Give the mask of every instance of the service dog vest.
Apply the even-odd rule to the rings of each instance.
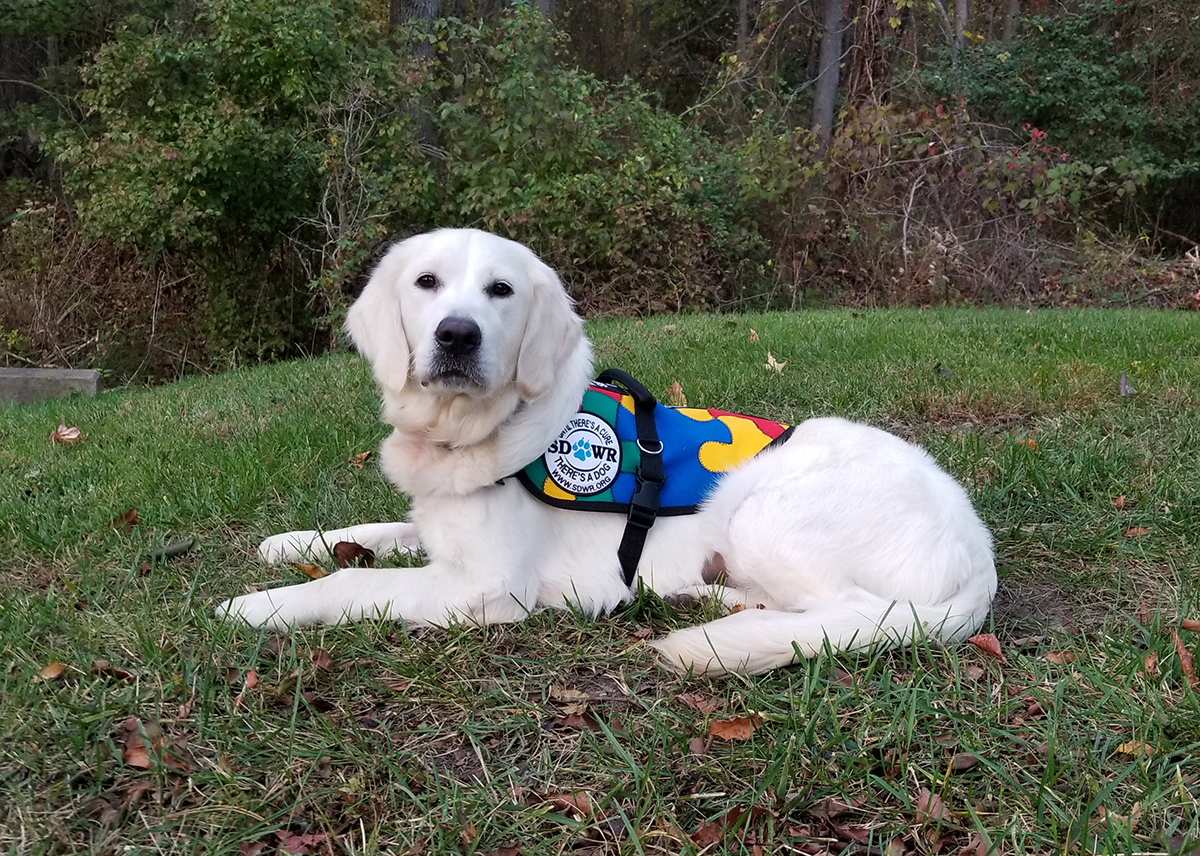
[[[521,483],[538,499],[556,507],[586,511],[629,513],[638,484],[638,475],[643,455],[636,424],[634,396],[611,384],[595,382],[586,390],[578,413],[572,417],[544,454],[517,474]],[[657,515],[672,516],[694,513],[725,473],[774,443],[783,442],[792,431],[786,424],[714,409],[663,406],[653,406],[654,424],[661,447],[663,478],[658,496]]]

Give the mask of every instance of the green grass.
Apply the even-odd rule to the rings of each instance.
[[[621,365],[661,395],[678,380],[692,404],[729,407],[789,421],[834,412],[874,423],[922,443],[968,487],[996,540],[1002,587],[993,619],[1004,661],[969,646],[946,651],[929,644],[857,657],[823,657],[761,678],[711,681],[673,678],[654,667],[643,639],[704,617],[707,606],[680,614],[648,595],[610,619],[590,624],[569,613],[541,613],[516,626],[412,632],[387,623],[308,630],[281,637],[212,620],[216,600],[249,587],[300,581],[299,573],[258,565],[253,548],[268,533],[397,517],[406,507],[373,467],[347,463],[383,437],[369,378],[360,360],[342,355],[70,401],[0,410],[0,853],[275,853],[286,834],[293,852],[554,853],[746,853],[881,852],[1114,853],[1186,851],[1200,840],[1200,708],[1176,648],[1197,654],[1197,634],[1180,628],[1180,619],[1200,617],[1200,416],[1200,316],[1162,313],[846,312],[593,323],[599,365]],[[712,720],[754,714],[762,721],[748,741],[709,739]],[[62,421],[88,434],[76,447],[51,444],[48,433]],[[150,561],[155,548],[191,536],[197,547],[174,559]],[[561,689],[586,694],[584,715],[571,717]],[[132,732],[151,745],[147,770],[129,750]],[[127,535],[112,519],[133,507],[142,524]],[[767,350],[787,364],[781,374],[764,368]],[[52,661],[67,666],[57,679],[37,678]],[[585,795],[585,811],[571,811],[565,795]],[[1122,371],[1139,394],[1117,394]]]

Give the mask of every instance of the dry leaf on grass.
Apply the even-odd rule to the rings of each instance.
[[[716,712],[721,706],[721,702],[711,697],[695,692],[685,692],[676,697],[688,707],[706,716]]]
[[[1200,632],[1200,621],[1192,619],[1183,619],[1181,622],[1181,628],[1188,631],[1196,632]]]
[[[78,427],[67,427],[64,423],[60,423],[57,429],[51,432],[50,438],[53,442],[66,445],[76,444],[83,441],[87,435],[83,434]]]
[[[940,796],[933,793],[927,788],[920,788],[916,802],[916,820],[920,823],[924,823],[949,820],[952,816]]]
[[[105,660],[99,658],[94,660],[90,668],[90,673],[109,677],[119,680],[126,681],[134,679],[136,675],[130,671],[117,667],[113,667]]]
[[[52,681],[62,677],[68,667],[61,662],[53,661],[44,666],[34,678],[34,682],[41,682]]]
[[[999,640],[994,634],[988,633],[970,637],[967,641],[983,652],[996,659],[1004,661],[1004,657]]]
[[[358,469],[362,469],[366,461],[371,457],[372,453],[371,451],[364,451],[353,456],[348,460],[348,464]]]
[[[750,343],[755,343],[759,342],[759,334],[751,327],[748,339]]]
[[[973,754],[967,753],[959,753],[952,756],[949,767],[952,772],[962,772],[971,769],[979,763],[979,758]]]
[[[682,407],[687,405],[687,398],[681,385],[677,379],[667,389],[667,398],[670,405],[678,407]]]
[[[769,350],[768,352],[767,361],[764,367],[769,370],[773,370],[777,373],[781,373],[788,363],[788,360],[778,361]]]
[[[1154,755],[1154,748],[1148,744],[1143,742],[1134,740],[1120,744],[1117,748],[1117,752],[1121,754],[1137,758],[1148,758]]]
[[[1073,652],[1067,651],[1052,651],[1046,653],[1045,658],[1046,662],[1053,664],[1061,665],[1074,663],[1077,659],[1077,655]]]
[[[751,716],[712,721],[709,728],[709,734],[718,739],[729,741],[744,741],[749,739],[761,726],[762,721],[760,716],[755,714]]]
[[[328,652],[323,649],[318,648],[313,650],[310,656],[310,660],[316,669],[321,670],[329,670],[334,668],[335,662],[333,658]]]
[[[307,564],[293,562],[288,564],[293,568],[311,579],[315,580],[327,576],[327,572],[318,566]]]
[[[1193,690],[1200,692],[1200,681],[1195,672],[1193,662],[1193,656],[1186,648],[1177,633],[1171,629],[1171,635],[1178,655],[1180,660],[1182,671],[1186,679]]]
[[[1157,666],[1158,660],[1158,654],[1154,652],[1147,654],[1143,662],[1143,669],[1150,677],[1156,677],[1160,674]]]
[[[1114,502],[1114,508],[1119,511],[1122,510],[1126,500],[1126,496],[1123,494],[1115,497]]]
[[[589,711],[581,713],[571,713],[553,718],[550,723],[550,727],[558,729],[576,731],[590,730],[597,731],[602,729],[599,724]]]
[[[130,508],[114,517],[111,525],[115,528],[123,531],[127,534],[130,534],[133,528],[141,525],[136,508]]]
[[[1132,526],[1125,529],[1122,533],[1124,537],[1128,538],[1145,536],[1151,532],[1151,529],[1147,527],[1134,527]]]

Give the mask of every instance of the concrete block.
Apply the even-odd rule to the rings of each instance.
[[[88,396],[98,394],[101,388],[101,374],[96,370],[0,368],[0,402],[30,403],[47,399],[65,397],[75,393],[81,393]]]

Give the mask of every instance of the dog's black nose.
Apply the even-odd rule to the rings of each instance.
[[[458,317],[447,317],[440,322],[435,331],[435,338],[442,351],[451,356],[458,357],[467,356],[479,348],[482,337],[482,333],[477,323],[468,318]]]

